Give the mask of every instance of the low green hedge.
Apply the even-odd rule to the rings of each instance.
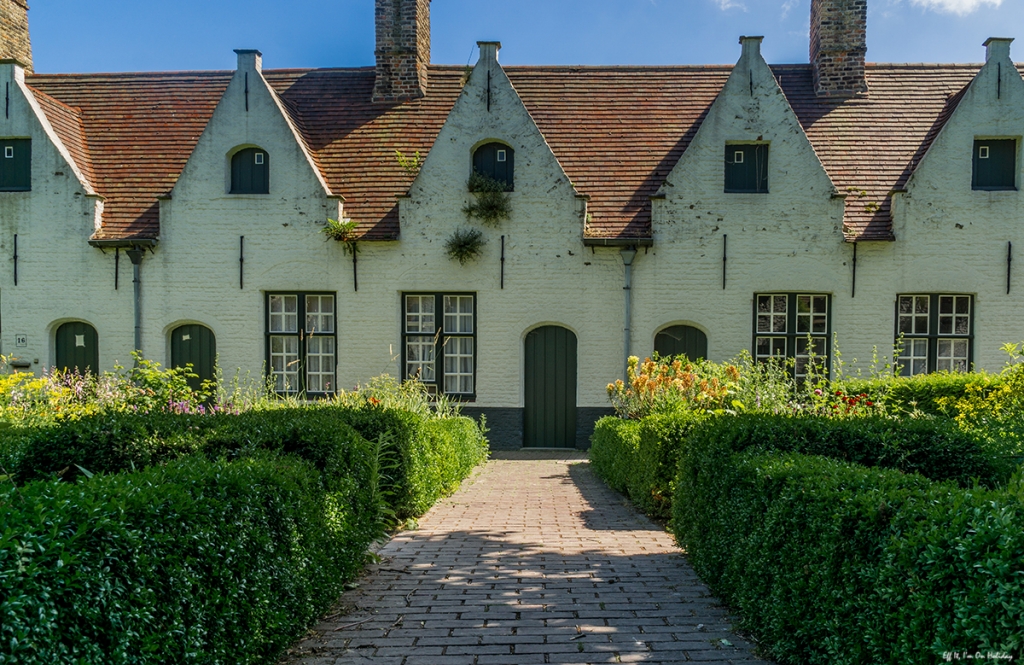
[[[230,462],[209,460],[195,456],[134,473],[99,476],[74,483],[46,481],[0,487],[0,522],[5,526],[0,541],[0,664],[51,665],[69,663],[253,663],[270,661],[338,598],[345,581],[353,576],[374,531],[371,514],[355,509],[344,495],[326,490],[323,477],[312,465],[292,456],[270,456],[263,454]]]
[[[728,604],[741,611],[743,627],[753,633],[769,655],[781,663],[852,664],[940,662],[942,652],[1007,653],[1019,658],[1024,647],[1024,585],[1021,580],[1024,551],[1024,489],[1019,476],[1007,489],[965,489],[892,470],[867,468],[827,458],[790,453],[769,454],[753,449],[734,455],[723,445],[689,453],[681,458],[672,529],[701,578]]]
[[[629,480],[639,445],[640,433],[640,421],[623,419],[616,416],[606,416],[596,421],[591,440],[591,446],[589,452],[590,467],[610,488],[628,495]]]
[[[867,466],[889,468],[909,473],[915,472],[937,481],[952,480],[964,487],[970,487],[976,480],[989,487],[1005,483],[1014,468],[1012,460],[1004,460],[986,450],[984,441],[947,420],[923,418],[898,420],[880,417],[836,418],[761,414],[744,414],[737,416],[720,416],[695,429],[690,438],[690,448],[698,450],[717,449],[722,454],[742,451],[752,447],[767,451],[799,453],[824,456]]]
[[[911,377],[900,377],[869,379],[844,379],[835,383],[833,388],[840,389],[850,395],[866,394],[874,401],[883,404],[890,413],[909,413],[916,410],[932,415],[942,415],[943,411],[936,400],[943,397],[958,398],[966,394],[968,386],[979,386],[985,394],[1004,380],[998,375],[982,373],[959,373],[939,372]]]

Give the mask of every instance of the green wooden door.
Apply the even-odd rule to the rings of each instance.
[[[707,358],[707,338],[704,332],[692,326],[679,325],[664,329],[657,334],[655,340],[655,351],[662,357],[671,357],[684,354],[689,360],[696,360],[702,358]]]
[[[529,332],[525,341],[525,384],[524,447],[574,448],[576,441],[576,406],[577,340],[574,333],[560,326],[545,326]]]
[[[99,365],[98,358],[98,336],[94,327],[84,322],[67,322],[58,327],[55,337],[55,366],[62,370],[76,370],[80,373],[90,372],[94,374],[98,372]]]
[[[171,334],[171,366],[177,368],[191,364],[193,372],[199,376],[188,380],[190,386],[195,390],[199,389],[203,381],[213,380],[216,357],[216,341],[213,332],[207,327],[197,324],[187,324],[174,329]]]

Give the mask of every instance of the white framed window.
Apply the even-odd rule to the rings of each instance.
[[[828,343],[830,335],[830,296],[826,294],[802,293],[763,293],[754,295],[754,355],[756,360],[763,361],[773,358],[793,358],[794,375],[798,378],[804,378],[808,373],[812,362],[827,371],[829,366]]]
[[[405,379],[417,378],[435,390],[462,399],[473,399],[475,395],[476,351],[476,295],[471,293],[406,293],[402,295],[403,319],[402,343],[403,375]]]
[[[266,325],[268,369],[273,380],[275,391],[285,394],[328,394],[336,391],[336,330],[337,318],[335,293],[266,293],[267,321]]]
[[[4,154],[5,158],[10,159],[14,158],[14,146],[4,146]]]
[[[972,363],[973,331],[973,296],[965,294],[899,294],[897,298],[896,326],[897,370],[901,376],[910,376],[937,371],[964,372],[969,371]]]
[[[254,155],[254,163],[258,165],[264,165],[265,153],[261,152],[256,152]]]

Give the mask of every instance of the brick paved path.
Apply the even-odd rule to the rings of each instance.
[[[731,632],[728,617],[685,561],[670,535],[628,506],[591,473],[583,453],[546,451],[498,453],[452,497],[437,504],[420,522],[418,529],[397,534],[380,552],[383,562],[368,569],[356,588],[342,596],[343,613],[318,625],[285,662],[306,665],[374,664],[379,665],[465,665],[556,663],[678,663],[690,661],[765,663],[751,655],[751,644]]]

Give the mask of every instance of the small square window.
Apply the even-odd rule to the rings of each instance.
[[[985,139],[974,141],[974,151],[972,181],[972,190],[1015,190],[1017,186],[1017,139]]]
[[[506,162],[506,150],[496,150],[496,161],[500,163]]]
[[[5,146],[4,154],[5,158],[12,159],[14,158],[14,146]]]
[[[734,151],[734,164],[740,164],[744,163],[744,151]]]
[[[264,153],[260,152],[256,152],[255,155],[255,164],[259,165],[264,163]]]

